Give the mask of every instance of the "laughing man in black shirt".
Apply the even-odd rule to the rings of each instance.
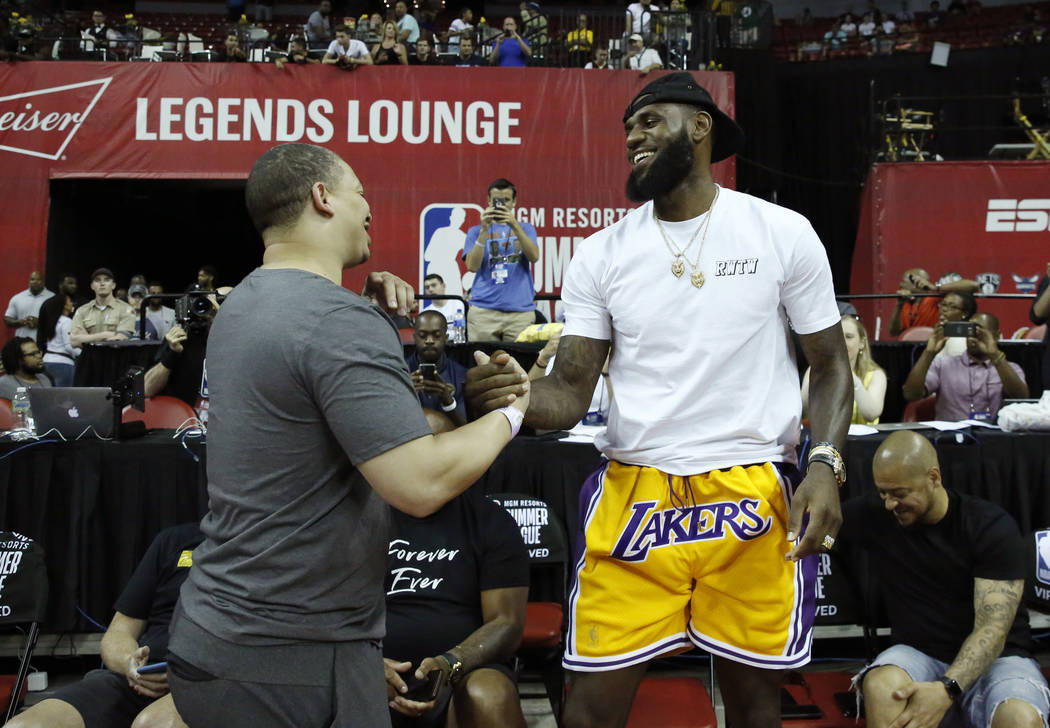
[[[1014,520],[997,505],[944,488],[936,452],[928,440],[911,431],[898,431],[886,439],[874,456],[873,475],[882,505],[869,498],[852,499],[844,506],[843,538],[867,550],[890,620],[895,645],[880,654],[858,677],[866,706],[868,727],[931,728],[942,725],[986,728],[1022,728],[1044,726],[1048,710],[1046,683],[1031,655],[1031,640],[1026,610],[1019,606],[1026,572],[1024,543]]]

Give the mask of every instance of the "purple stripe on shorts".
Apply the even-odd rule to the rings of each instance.
[[[794,656],[770,657],[759,657],[747,652],[735,649],[713,642],[699,633],[689,624],[687,628],[690,639],[695,645],[716,655],[725,657],[732,660],[760,667],[767,667],[772,669],[797,667],[807,664],[809,660],[809,654]]]
[[[566,638],[568,646],[574,645],[574,625],[575,603],[579,595],[579,584],[578,573],[583,567],[583,561],[586,548],[585,532],[590,517],[597,506],[597,502],[603,483],[605,472],[609,465],[607,460],[585,480],[581,488],[578,502],[579,524],[573,551],[573,560],[572,577],[568,597],[568,602],[570,613]]]
[[[794,584],[797,596],[796,601],[797,607],[792,615],[794,634],[794,639],[787,647],[786,656],[793,656],[804,652],[808,654],[807,647],[815,618],[816,594],[816,580],[819,555],[812,555],[797,563]],[[792,496],[801,483],[804,476],[795,465],[788,463],[774,463],[780,475],[789,485],[789,491]],[[803,530],[808,524],[808,515],[803,524]]]
[[[675,636],[663,640],[642,651],[630,656],[603,658],[595,658],[589,661],[576,660],[569,656],[567,651],[563,657],[563,666],[570,669],[588,670],[611,670],[636,664],[647,661],[667,652],[682,646],[691,644],[687,637]]]

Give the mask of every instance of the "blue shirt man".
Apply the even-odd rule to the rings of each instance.
[[[497,39],[489,59],[490,64],[506,67],[524,67],[528,65],[528,61],[532,54],[532,50],[528,42],[518,34],[516,20],[512,17],[506,17],[503,27],[504,34]]]
[[[446,356],[445,351],[447,344],[447,319],[438,311],[431,309],[423,312],[417,317],[414,326],[415,352],[405,358],[411,374],[412,383],[422,407],[445,412],[457,427],[466,423],[465,398],[463,394],[466,377],[466,368]]]
[[[463,256],[468,270],[476,273],[470,295],[470,307],[467,313],[468,338],[473,341],[514,341],[522,330],[535,321],[534,306],[535,289],[530,264],[539,261],[539,251],[534,225],[519,222],[514,214],[516,203],[516,189],[510,181],[500,178],[491,183],[488,190],[488,206],[481,216],[482,223],[467,230]]]

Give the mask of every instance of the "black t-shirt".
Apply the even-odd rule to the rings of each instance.
[[[188,332],[187,337],[183,345],[183,352],[178,357],[177,365],[172,369],[168,382],[159,394],[178,398],[192,407],[196,406],[200,394],[206,354],[208,330],[195,329]],[[160,362],[164,354],[164,349],[168,346],[166,341],[158,351],[155,361]]]
[[[167,651],[169,626],[182,584],[189,572],[189,568],[192,563],[192,551],[204,539],[197,522],[171,527],[160,532],[155,538],[114,605],[115,610],[129,617],[147,621],[146,627],[138,642],[139,646],[148,645],[150,649],[149,662],[156,662],[165,659]]]
[[[387,627],[383,650],[384,656],[401,661],[408,660],[415,666],[425,657],[439,655],[453,647],[482,625],[481,591],[529,585],[528,555],[516,522],[502,507],[485,497],[478,488],[472,488],[429,517],[416,519],[391,508],[391,535],[385,584],[387,615]]]
[[[852,499],[844,505],[844,520],[839,537],[848,544],[853,542],[867,551],[889,616],[894,642],[911,646],[941,661],[951,663],[974,626],[974,579],[1013,580],[1026,577],[1025,546],[1015,521],[999,505],[949,490],[949,509],[939,523],[904,529],[878,499],[868,496]],[[1000,656],[1031,656],[1032,646],[1026,609],[1020,606]]]

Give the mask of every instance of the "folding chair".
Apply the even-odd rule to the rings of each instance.
[[[147,429],[178,429],[189,420],[197,418],[197,413],[188,404],[177,398],[164,395],[160,395],[145,399],[146,405],[146,412],[140,412],[128,406],[122,411],[122,422],[143,421]]]
[[[563,671],[561,664],[565,616],[564,612],[568,557],[568,543],[565,530],[559,519],[545,502],[529,495],[516,493],[489,494],[491,499],[503,506],[517,522],[528,550],[530,562],[530,591],[523,636],[519,655],[526,664],[539,663],[544,686],[556,720],[559,724],[564,687]],[[556,601],[538,601],[539,596],[558,599]]]
[[[39,635],[39,623],[45,619],[48,595],[47,573],[43,548],[31,539],[11,531],[0,531],[0,625],[16,625],[29,624],[17,675],[10,696],[4,720],[5,724],[13,717],[20,702],[33,652]]]

